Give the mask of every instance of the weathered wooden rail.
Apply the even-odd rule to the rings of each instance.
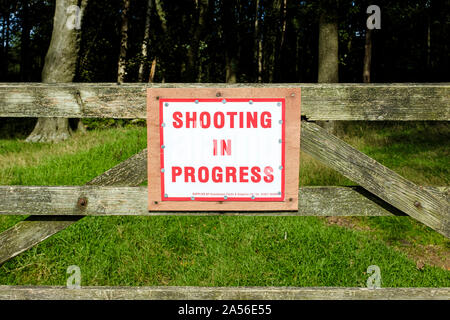
[[[130,84],[91,84],[81,83],[59,84],[23,83],[0,83],[0,117],[68,117],[79,118],[137,118],[146,119],[146,89],[150,87],[179,88],[200,88],[211,87],[218,88],[241,87],[253,88],[268,87],[302,87],[302,116],[309,120],[368,120],[372,121],[389,120],[440,120],[447,121],[450,117],[450,83],[428,84],[269,84]]]
[[[147,159],[146,149],[82,186],[51,187],[47,186],[0,186],[0,214],[33,215],[0,234],[0,264],[41,242],[87,215],[259,215],[312,215],[321,216],[344,215],[382,216],[393,215],[408,215],[450,238],[449,187],[421,187],[404,178],[308,120],[367,120],[371,121],[390,120],[402,121],[417,120],[431,120],[448,121],[450,117],[450,84],[270,84],[151,84],[61,84],[9,83],[0,85],[0,117],[59,117],[146,118],[146,88],[151,87],[212,87],[218,89],[229,87],[302,87],[302,106],[301,149],[357,183],[361,187],[301,187],[298,211],[278,213],[274,212],[147,212],[147,188],[137,186],[146,180]],[[33,299],[41,294],[43,298],[94,299],[108,298],[119,299],[143,298],[202,299],[311,299],[343,298],[366,299],[450,298],[449,289],[414,288],[371,290],[356,288],[197,288],[184,287],[120,288],[87,288],[74,291],[55,287],[35,288],[0,286],[0,299],[22,298]]]
[[[83,287],[79,289],[69,289],[65,287],[59,287],[49,286],[45,287],[23,286],[0,286],[0,299],[9,300],[114,300],[236,300],[426,300],[448,300],[450,295],[450,288],[380,288],[376,289],[337,287],[175,287],[166,286],[154,287]]]
[[[160,212],[148,211],[147,202],[147,187],[104,187],[100,188],[91,186],[0,186],[0,199],[4,200],[0,204],[0,215],[28,215],[32,212],[36,216],[80,215],[85,216],[124,215],[139,215],[143,216],[162,215],[194,215],[198,216],[213,215],[231,215],[304,216],[387,216],[404,215],[401,211],[385,204],[381,199],[372,196],[360,187],[303,187],[299,189],[299,202],[298,211],[280,212],[241,212],[237,211],[197,212]],[[426,190],[437,193],[449,191],[448,187],[437,188],[433,187],[426,187]],[[80,203],[79,199],[85,199],[84,203]]]

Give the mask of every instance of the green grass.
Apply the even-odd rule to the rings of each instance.
[[[421,268],[395,245],[406,240],[413,244],[436,245],[447,256],[450,251],[450,241],[439,234],[407,217],[385,217],[353,218],[359,225],[367,228],[351,229],[328,225],[326,219],[313,217],[87,217],[28,251],[0,266],[0,284],[64,285],[67,277],[66,268],[73,264],[80,266],[82,273],[82,285],[126,285],[277,286],[364,286],[368,277],[365,273],[369,265],[376,264],[381,268],[382,285],[386,287],[435,287],[450,286],[450,271],[427,265]],[[81,185],[144,148],[146,144],[145,128],[130,128],[91,131],[86,135],[77,135],[70,140],[59,144],[28,144],[18,140],[0,140],[0,184],[43,185]],[[419,124],[402,125],[394,124],[389,126],[378,124],[369,127],[356,123],[347,129],[346,141],[401,174],[419,184],[448,185],[449,156],[448,151],[450,134],[447,126]],[[351,181],[302,154],[300,175],[301,185],[352,185]],[[0,231],[6,230],[24,217],[4,216],[0,218]]]
[[[0,165],[0,185],[81,185],[145,148],[146,144],[146,133],[144,128],[128,128],[126,129],[113,129],[91,132],[86,136],[77,135],[71,140],[58,144],[31,144],[21,141],[0,140],[0,150],[6,150],[0,158],[4,163]],[[40,156],[34,157],[37,151]]]
[[[363,123],[357,123],[349,127],[347,134],[344,139],[361,151],[369,155],[384,165],[394,170],[401,175],[420,185],[435,185],[446,186],[450,185],[450,126],[446,123],[438,122],[431,124],[424,122],[416,122],[409,124],[395,122],[388,125],[385,123],[371,123],[370,129]]]
[[[413,262],[378,240],[373,240],[369,236],[337,227],[327,227],[317,218],[238,217],[112,217],[94,218],[90,217],[81,221],[27,253],[6,264],[2,269],[1,283],[54,285],[64,284],[66,277],[65,271],[68,265],[75,264],[81,267],[84,285],[188,285],[211,286],[269,285],[288,286],[365,286],[366,277],[365,272],[369,265],[376,264],[381,268],[383,285],[388,287],[407,286],[449,286],[450,273],[441,269],[428,267],[420,271]],[[286,231],[287,239],[283,239]]]

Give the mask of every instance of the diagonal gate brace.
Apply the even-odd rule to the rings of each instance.
[[[302,121],[301,130],[301,149],[318,160],[357,183],[370,192],[417,220],[450,239],[450,209],[448,197],[445,193],[433,192],[413,183],[354,148],[314,123]]]

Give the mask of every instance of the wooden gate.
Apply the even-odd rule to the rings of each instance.
[[[299,191],[299,208],[297,212],[215,212],[148,212],[147,207],[147,187],[137,187],[146,180],[147,154],[144,150],[92,180],[84,186],[0,186],[0,215],[32,215],[0,235],[0,264],[27,250],[88,215],[205,215],[336,216],[390,216],[402,213],[410,216],[449,238],[450,232],[449,187],[418,186],[323,129],[311,121],[321,120],[408,121],[415,120],[450,121],[450,84],[232,84],[81,84],[0,83],[0,117],[126,118],[146,119],[146,88],[216,88],[247,87],[302,87],[301,149],[361,186],[355,187],[302,187]],[[378,289],[333,287],[84,287],[77,289],[50,286],[46,287],[0,286],[0,299],[265,299],[450,299],[450,288],[382,288]]]

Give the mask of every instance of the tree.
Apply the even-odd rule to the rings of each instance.
[[[377,16],[377,10],[379,12],[379,7],[372,5],[367,8],[367,13],[373,13],[368,19],[366,23],[365,36],[364,58],[363,67],[363,83],[371,83],[371,74],[372,52],[372,38],[373,28],[380,28],[381,25],[379,19],[381,18]]]
[[[164,38],[169,38],[169,36],[167,24],[167,18],[166,13],[162,5],[161,0],[155,0],[155,8],[158,16],[160,20],[161,24],[162,31]],[[155,56],[155,59],[153,60],[150,75],[149,82],[153,82],[153,79],[155,75],[156,64],[158,60]],[[165,67],[162,63],[160,63],[160,70],[161,68],[163,72]],[[165,77],[164,73],[163,73],[162,80],[163,84],[165,81]],[[164,41],[163,45],[164,49],[167,46]]]
[[[318,62],[318,83],[334,83],[338,82],[338,25],[336,9],[330,6],[326,10],[323,8],[320,14],[319,29],[319,39]]]
[[[197,0],[184,1],[135,0],[90,1],[85,17],[75,81],[102,82],[117,82],[120,56],[120,81],[153,81],[149,74],[154,75],[156,81],[185,82],[203,81],[208,82],[232,81],[251,82],[362,82],[363,58],[366,54],[366,81],[368,81],[368,64],[370,59],[370,81],[390,82],[401,81],[448,81],[449,52],[448,32],[449,0],[411,0],[402,5],[383,0],[376,3],[383,8],[383,16],[388,21],[380,31],[366,31],[366,10],[372,2],[367,0],[357,1],[323,0],[318,1],[266,0]],[[55,1],[23,0],[0,0],[0,76],[2,81],[41,81],[41,74],[52,32]],[[332,19],[336,7],[339,11],[339,19]],[[369,58],[370,36],[372,40],[372,54]],[[339,46],[326,47],[332,43],[336,44],[339,35]],[[122,26],[127,30],[122,37]],[[339,71],[337,60],[339,53]]]
[[[287,0],[283,0],[280,4],[280,11],[279,13],[280,17],[281,29],[281,33],[278,37],[275,53],[274,62],[271,82],[279,80],[282,69],[280,64],[282,55],[286,40],[287,13]]]
[[[198,79],[199,67],[199,58],[198,54],[199,50],[200,40],[204,34],[204,31],[206,26],[208,11],[208,0],[197,0],[196,2],[194,19],[193,26],[192,38],[189,45],[187,55],[188,61],[186,70],[187,76],[185,77],[186,81],[190,82],[194,82]]]
[[[164,33],[167,34],[168,29],[167,26],[167,19],[166,14],[162,6],[161,0],[155,0],[155,2],[157,13],[161,21],[161,25]]]
[[[45,59],[45,63],[42,72],[42,82],[47,83],[53,83],[72,82],[75,75],[79,48],[81,24],[81,16],[83,11],[87,4],[87,0],[81,0],[81,8],[77,6],[78,0],[56,0],[55,14],[54,15],[52,36],[49,48]],[[64,140],[70,137],[72,131],[68,118],[39,118],[32,133],[27,137],[26,141],[31,142],[55,142]],[[80,120],[77,124],[79,130],[83,130],[84,128]]]
[[[30,31],[29,3],[29,0],[22,0],[22,12],[21,16],[22,20],[21,45],[20,64],[20,81],[29,81],[29,74],[30,70],[29,55]]]
[[[338,67],[339,60],[338,53],[338,27],[337,4],[337,0],[322,0],[320,4],[319,33],[318,65],[318,83],[337,83],[339,78]],[[320,121],[319,124],[330,132],[335,133],[339,130],[336,121]]]
[[[265,41],[266,53],[266,58],[264,58],[265,65],[264,67],[268,72],[268,81],[274,83],[277,64],[277,60],[278,54],[280,47],[280,29],[282,33],[285,26],[283,22],[282,11],[282,0],[275,0],[270,2],[270,6],[266,10],[267,17],[265,17],[265,34],[262,36],[268,41]]]
[[[371,63],[372,57],[371,59],[372,51],[372,33],[373,31],[369,29],[366,30],[365,43],[365,48],[364,52],[365,52],[364,56],[363,71],[363,82],[366,83],[370,83],[371,81]]]
[[[2,70],[1,70],[5,78],[8,74],[9,70],[9,57],[10,39],[10,35],[11,13],[15,11],[15,6],[17,6],[17,0],[12,3],[1,3],[1,8],[3,12],[2,17],[2,46],[4,42],[2,62]]]
[[[128,46],[128,13],[130,6],[130,0],[123,0],[122,20],[121,33],[121,42],[119,58],[118,65],[118,70],[117,83],[123,83],[125,79],[126,71],[126,58]]]
[[[256,0],[256,4],[254,28],[254,48],[255,56],[254,54],[255,61],[257,65],[257,82],[261,83],[262,81],[262,55],[263,57],[262,48],[262,38],[260,32],[259,20],[260,20],[259,16],[260,6],[260,0]]]
[[[224,41],[225,49],[225,81],[228,83],[236,83],[237,81],[238,60],[239,34],[236,27],[236,8],[237,4],[235,0],[232,0],[225,5],[223,2],[222,11],[222,24]]]
[[[138,75],[138,80],[141,82],[145,81],[144,80],[144,71],[146,62],[148,58],[148,47],[150,35],[150,22],[152,10],[153,2],[153,0],[148,0],[145,25],[144,36],[141,49],[142,59],[140,63]],[[152,81],[151,76],[149,80],[150,81]]]

